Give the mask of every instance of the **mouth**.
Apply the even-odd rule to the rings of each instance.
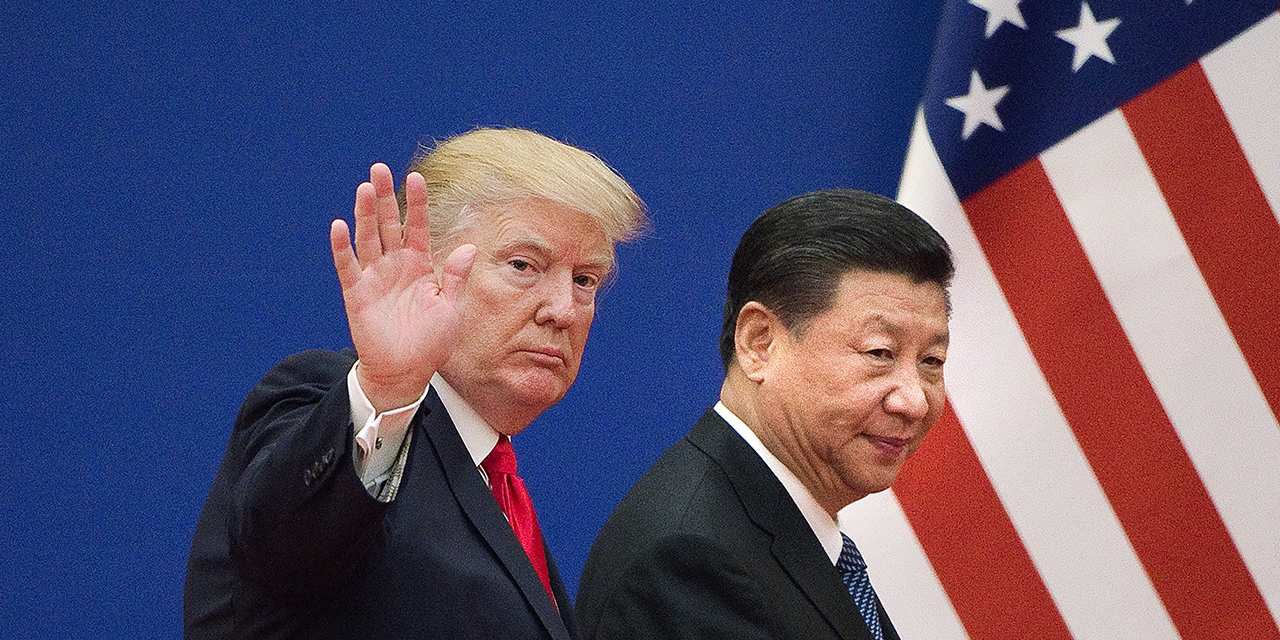
[[[535,363],[542,366],[551,367],[563,366],[567,361],[563,350],[557,347],[551,346],[545,346],[526,349],[521,350]]]
[[[866,435],[867,438],[878,451],[887,456],[896,457],[902,454],[910,442],[909,438],[903,438],[884,436]]]

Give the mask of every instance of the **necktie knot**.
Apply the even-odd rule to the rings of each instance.
[[[867,566],[865,562],[853,541],[846,535],[842,534],[843,543],[841,552],[836,566],[843,572],[861,572],[865,571]]]
[[[501,435],[493,449],[481,463],[481,467],[492,477],[496,474],[517,475],[517,462],[509,436]]]

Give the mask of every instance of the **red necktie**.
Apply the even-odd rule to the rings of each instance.
[[[488,476],[493,495],[506,516],[517,538],[524,549],[541,581],[554,602],[555,598],[551,590],[542,536],[530,498],[523,482],[517,475],[517,463],[513,448],[508,437],[502,434],[494,448],[481,464]]]

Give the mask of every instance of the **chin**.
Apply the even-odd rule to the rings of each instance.
[[[565,395],[572,381],[566,381],[550,372],[543,370],[521,376],[510,383],[513,398],[518,402],[527,406],[537,406],[544,410],[558,403]]]
[[[890,470],[882,470],[878,469],[872,473],[847,474],[843,479],[851,490],[862,495],[868,495],[888,490],[896,478],[901,467]]]

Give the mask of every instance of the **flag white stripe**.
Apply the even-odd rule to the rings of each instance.
[[[900,637],[942,640],[968,640],[968,636],[922,547],[916,538],[902,509],[890,490],[868,496],[844,509],[839,514],[840,528],[855,539],[867,563],[872,583]]]
[[[930,222],[950,242],[958,269],[953,288],[954,315],[947,367],[948,392],[956,413],[1025,546],[1074,638],[1178,638],[1176,631],[1067,424],[1015,320],[940,163],[918,113],[899,196],[902,202]]]
[[[1280,43],[1280,14],[1274,14],[1202,59],[1202,66],[1227,118],[1238,137],[1243,151],[1254,172],[1274,214],[1280,219],[1280,109],[1280,65],[1276,61],[1275,52]],[[1268,600],[1274,610],[1276,605]]]
[[[1280,548],[1274,543],[1280,520],[1280,428],[1204,282],[1134,138],[1120,112],[1116,110],[1041,154],[1042,162],[1110,302],[1181,441],[1272,612],[1280,610]]]

